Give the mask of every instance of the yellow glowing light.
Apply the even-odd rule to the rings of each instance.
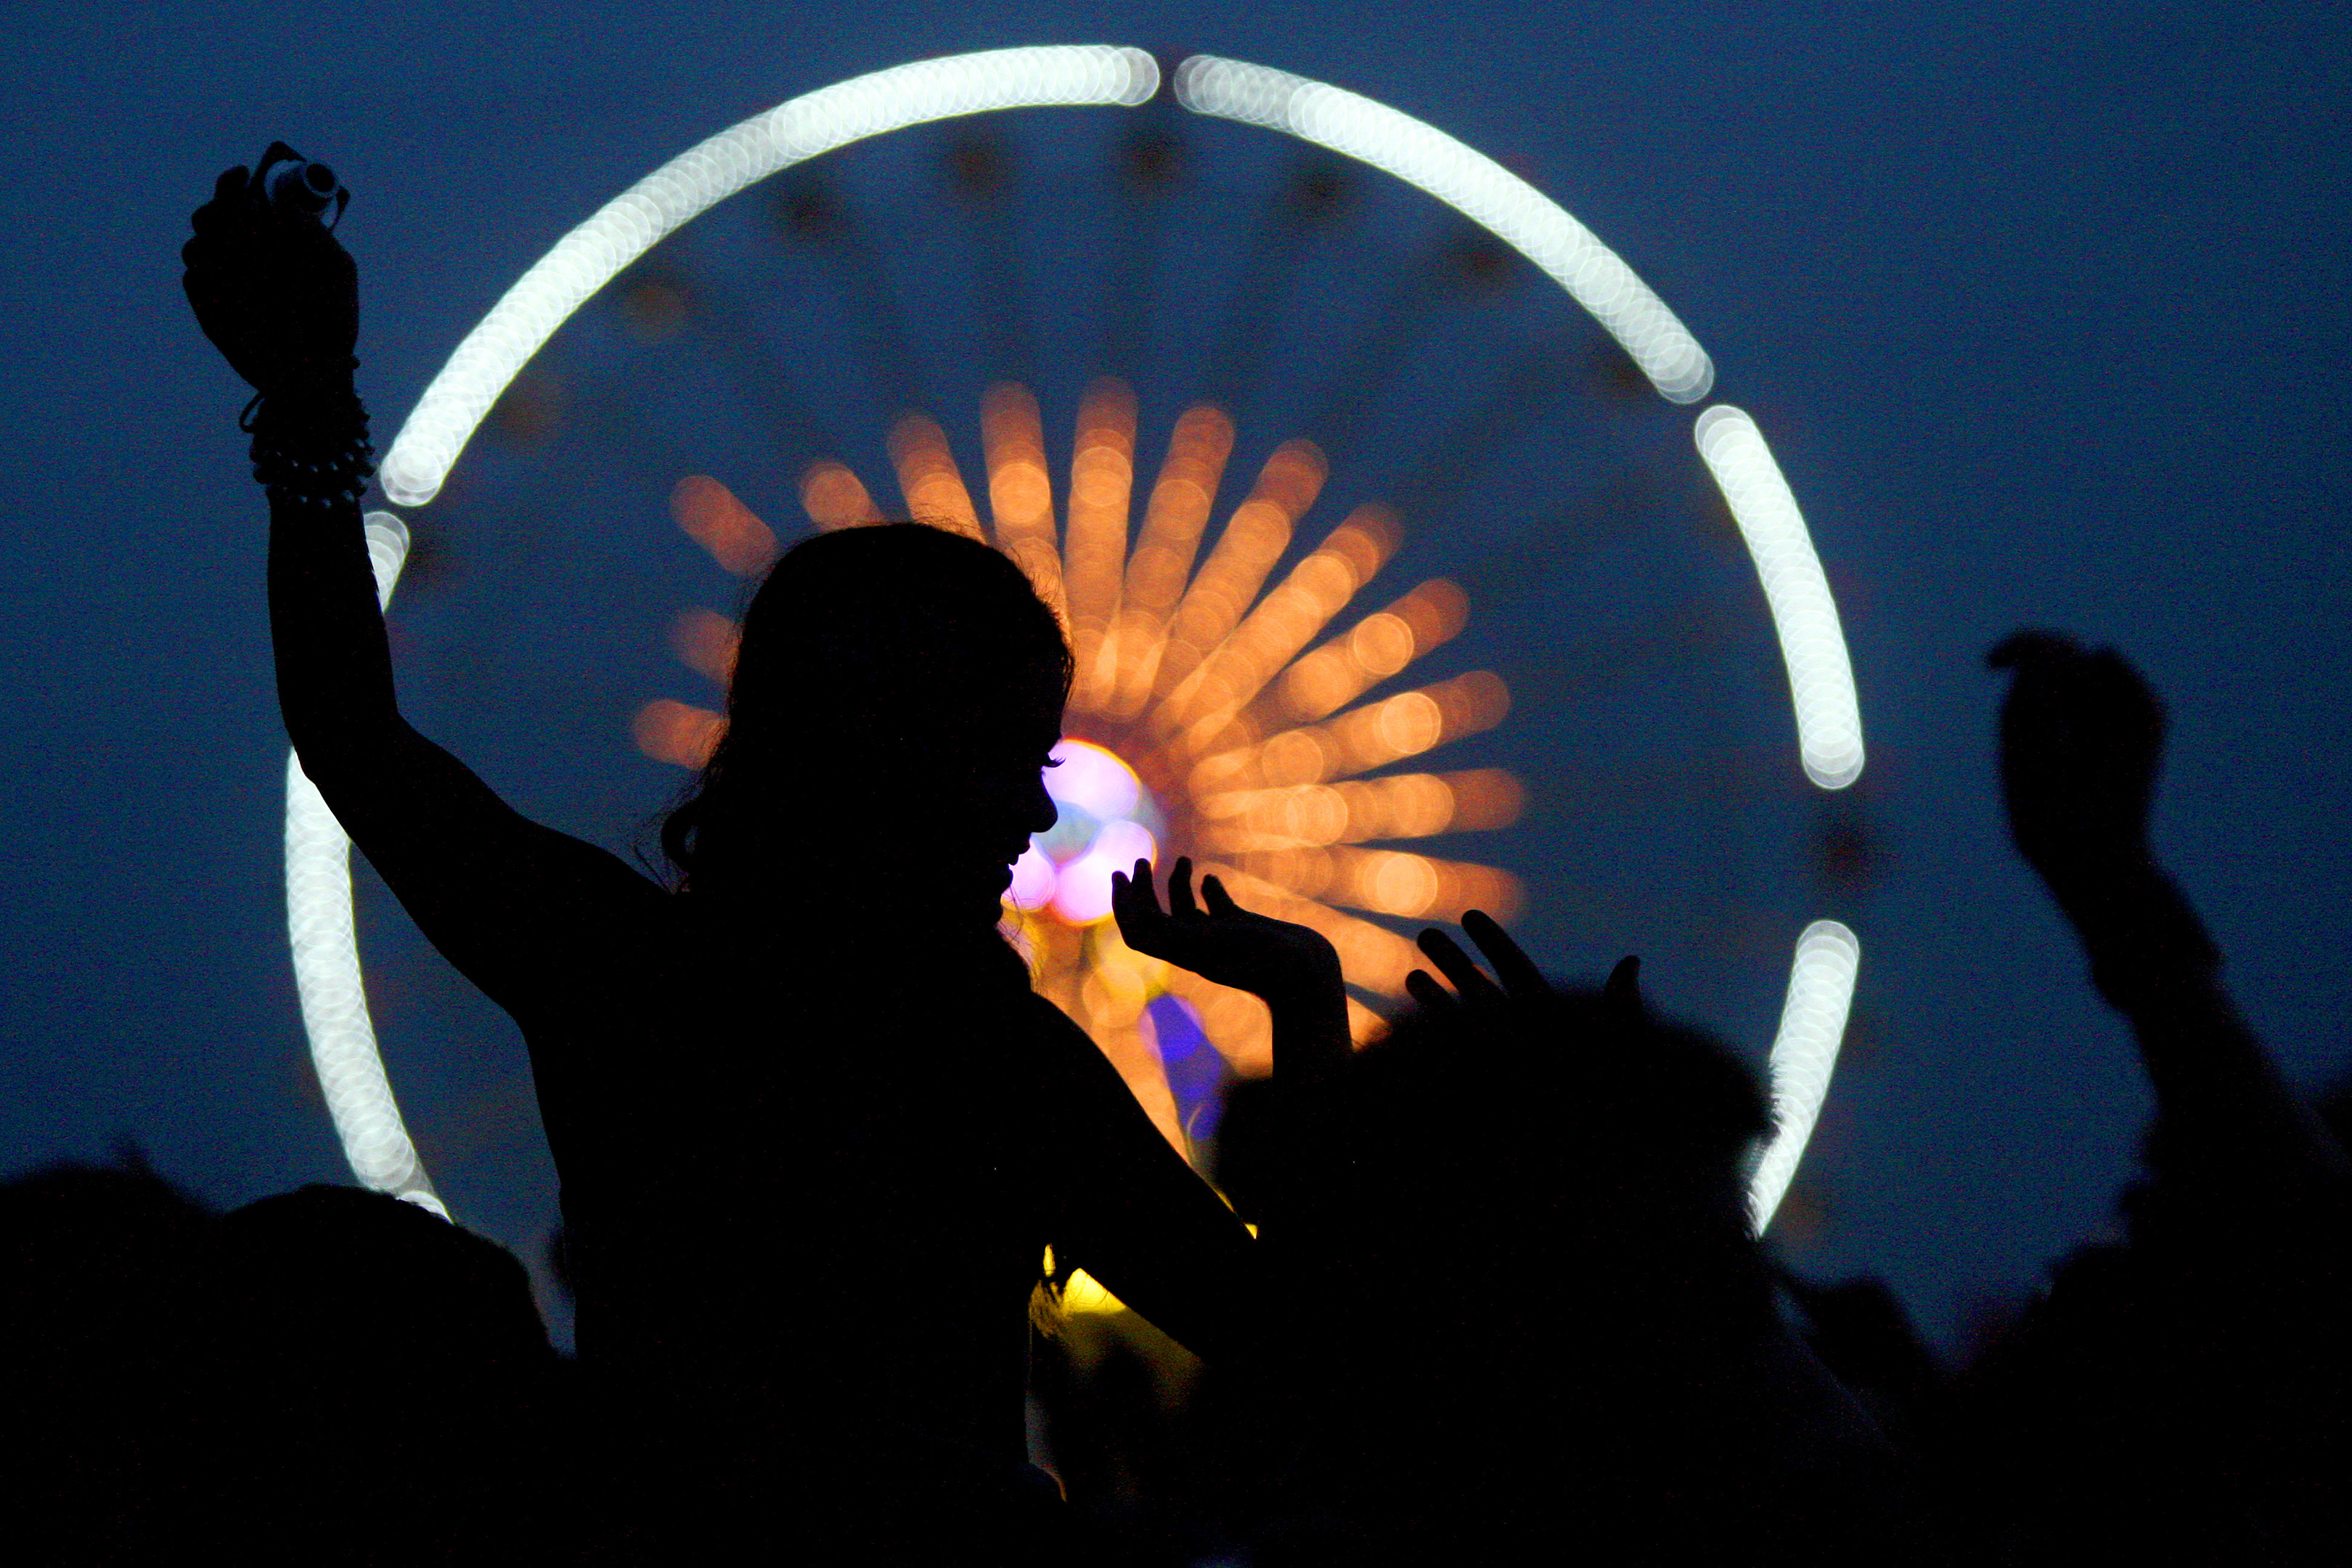
[[[1122,606],[1116,622],[1116,684],[1106,711],[1120,719],[1136,716],[1150,695],[1164,646],[1168,616],[1185,587],[1234,437],[1231,418],[1213,405],[1203,405],[1188,409],[1178,420],[1147,504],[1140,539],[1127,566]]]
[[[908,415],[896,422],[889,432],[888,447],[910,517],[934,522],[980,540],[986,538],[943,430],[936,422],[922,415]]]
[[[815,526],[827,531],[880,521],[881,515],[860,479],[845,465],[827,459],[812,463],[802,475],[800,492],[803,508]]]
[[[775,533],[720,482],[708,476],[695,475],[679,479],[669,500],[673,518],[680,528],[710,553],[723,569],[739,575],[753,575],[766,569],[779,552]]]
[[[1074,1315],[1111,1316],[1128,1311],[1125,1304],[1084,1269],[1074,1269],[1063,1285],[1060,1306],[1066,1313]],[[1053,1248],[1049,1246],[1044,1251],[1040,1271],[1049,1277],[1056,1267]]]
[[[1074,700],[1088,710],[1106,707],[1117,685],[1117,652],[1109,634],[1119,608],[1132,484],[1136,405],[1133,393],[1122,383],[1105,377],[1088,387],[1077,416],[1067,503],[1066,583],[1076,679]]]
[[[636,714],[632,730],[639,750],[650,758],[691,769],[702,768],[724,731],[725,721],[720,714],[671,700],[662,699],[646,703]]]
[[[740,629],[730,618],[705,609],[696,608],[681,613],[672,623],[670,637],[672,649],[687,666],[697,670],[723,689],[730,682],[740,641]]]

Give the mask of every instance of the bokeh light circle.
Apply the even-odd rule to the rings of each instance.
[[[1129,870],[1138,859],[1156,861],[1165,821],[1134,770],[1109,750],[1083,741],[1066,739],[1054,748],[1044,782],[1060,811],[1055,827],[1036,837],[1016,865],[1006,901],[1018,910],[1047,912],[1067,925],[1081,927],[1100,923],[1111,914],[1111,872]]]

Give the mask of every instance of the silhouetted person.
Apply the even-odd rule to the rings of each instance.
[[[202,1274],[194,1420],[195,1494],[183,1521],[189,1538],[246,1562],[395,1564],[563,1560],[570,1510],[556,1498],[563,1428],[557,1365],[520,1262],[495,1244],[388,1194],[314,1184],[236,1209],[218,1225]]]
[[[2063,637],[2026,632],[1993,649],[1991,663],[2014,673],[2000,721],[2001,776],[2013,839],[2081,937],[2099,993],[2129,1021],[2158,1102],[2145,1148],[2146,1177],[2125,1196],[2126,1240],[2081,1249],[2059,1268],[2048,1295],[1972,1369],[1949,1451],[1957,1515],[1986,1525],[1984,1545],[2017,1562],[2341,1563],[2352,1558],[2352,1180],[2343,1153],[2294,1092],[2239,1015],[2221,981],[2220,951],[2151,848],[2147,829],[2165,729],[2162,707],[2139,676],[2112,650],[2087,651]]]
[[[185,286],[206,331],[257,390],[256,469],[271,488],[270,599],[281,708],[302,765],[362,850],[437,948],[522,1026],[561,1189],[582,1359],[615,1420],[608,1454],[615,1556],[797,1550],[824,1559],[1001,1560],[1043,1510],[1051,1484],[1025,1468],[1023,1395],[1029,1301],[1048,1244],[1197,1352],[1229,1354],[1250,1335],[1255,1260],[1248,1233],[1162,1138],[1086,1035],[1039,996],[996,929],[1011,863],[1055,816],[1039,771],[1056,739],[1072,664],[1056,622],[1015,565],[979,542],[923,525],[882,525],[808,539],[776,563],[746,613],[722,742],[663,837],[680,879],[667,888],[599,848],[527,821],[401,717],[354,499],[364,481],[364,416],[350,383],[357,316],[352,263],[323,228],[270,216],[234,169],[196,217]]]
[[[1815,1283],[1780,1267],[1775,1270],[1778,1281],[1804,1314],[1806,1342],[1837,1380],[1856,1394],[1875,1423],[1899,1448],[1912,1454],[1941,1433],[1948,1420],[1951,1373],[1917,1330],[1900,1300],[1883,1279],[1864,1274],[1830,1284]]]
[[[194,1325],[201,1273],[217,1222],[210,1212],[173,1187],[133,1155],[111,1166],[58,1164],[0,1184],[0,1555],[26,1563],[115,1563],[160,1560],[187,1490],[193,1447],[186,1439],[191,1368],[206,1349]]]
[[[1260,1563],[1514,1563],[1580,1555],[1608,1562],[1873,1563],[1914,1558],[1919,1545],[1908,1475],[1859,1405],[1784,1329],[1746,1208],[1744,1160],[1769,1121],[1754,1079],[1714,1041],[1652,1020],[1641,1005],[1629,960],[1600,997],[1556,993],[1494,921],[1474,911],[1464,921],[1502,976],[1498,985],[1438,931],[1422,943],[1461,996],[1423,973],[1410,983],[1421,1008],[1360,1055],[1333,1057],[1303,1080],[1272,1082],[1234,1110],[1220,1158],[1244,1213],[1264,1217],[1284,1270],[1285,1368],[1300,1429],[1285,1513],[1261,1546]],[[1213,883],[1198,909],[1179,863],[1162,914],[1139,866],[1116,905],[1129,943],[1214,978],[1305,965],[1311,944],[1234,907]]]

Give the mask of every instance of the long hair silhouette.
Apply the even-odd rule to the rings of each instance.
[[[910,521],[873,525],[813,537],[791,548],[772,569],[745,611],[722,736],[687,798],[669,814],[661,834],[663,849],[690,891],[739,900],[786,881],[855,903],[898,902],[901,915],[921,917],[941,903],[992,922],[1003,882],[986,885],[1039,823],[1006,828],[1005,817],[1035,809],[1034,784],[1072,683],[1072,658],[1057,621],[1011,560],[971,538]]]

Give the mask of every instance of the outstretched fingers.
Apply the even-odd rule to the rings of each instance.
[[[1643,1006],[1639,988],[1640,960],[1637,956],[1628,955],[1618,962],[1610,973],[1603,988],[1603,1006],[1612,1017],[1621,1023],[1631,1024],[1640,1021]]]
[[[1406,974],[1404,984],[1409,994],[1425,1012],[1433,1016],[1447,1016],[1459,1006],[1455,994],[1424,970],[1415,969]]]
[[[1123,939],[1137,951],[1150,952],[1169,918],[1160,907],[1148,859],[1138,858],[1130,873],[1111,872],[1111,907]]]
[[[1432,928],[1421,932],[1417,944],[1444,977],[1451,982],[1464,1001],[1479,1005],[1496,1005],[1507,1000],[1505,994],[1451,938],[1442,931]]]
[[[1178,857],[1169,875],[1168,906],[1171,918],[1189,919],[1196,917],[1200,912],[1192,883],[1192,867],[1189,857]]]
[[[1238,916],[1245,913],[1232,897],[1217,876],[1203,876],[1201,884],[1201,894],[1211,916],[1217,918]]]
[[[1479,910],[1465,910],[1460,922],[1493,968],[1504,992],[1516,1000],[1526,1000],[1550,994],[1551,986],[1538,966],[1492,917]]]

